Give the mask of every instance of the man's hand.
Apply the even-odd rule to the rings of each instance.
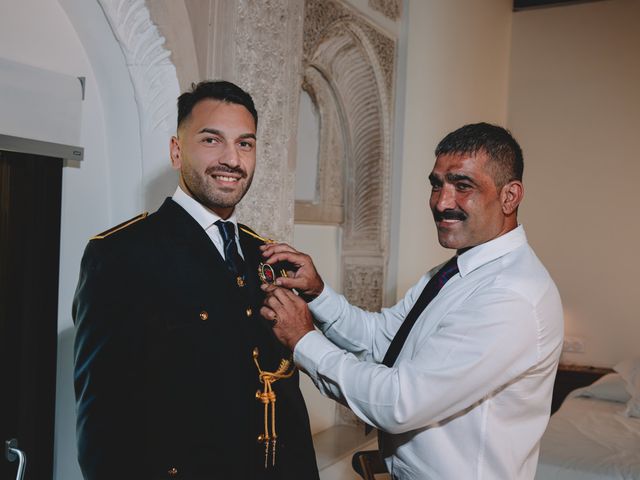
[[[299,340],[310,331],[314,330],[312,318],[311,314],[305,301],[288,289],[265,284],[261,288],[268,294],[260,311],[261,315],[265,318],[274,322],[273,327],[274,333],[280,342],[293,351]]]
[[[262,254],[268,264],[272,265],[278,262],[288,262],[294,266],[295,270],[287,272],[288,277],[279,277],[276,281],[277,285],[291,289],[295,289],[309,300],[316,298],[324,288],[324,284],[316,269],[310,256],[303,253],[299,252],[287,244],[283,243],[269,244],[261,246]]]

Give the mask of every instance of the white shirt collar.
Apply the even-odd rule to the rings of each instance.
[[[494,239],[482,244],[476,246],[465,252],[458,257],[458,266],[460,274],[463,277],[474,270],[506,254],[527,243],[526,235],[523,226],[519,225],[518,227]]]
[[[205,207],[195,199],[188,195],[178,186],[172,197],[172,199],[190,214],[201,226],[204,230],[208,230],[217,221],[222,219],[216,214]],[[236,230],[236,234],[238,234],[237,218],[234,210],[231,216],[224,221],[232,222],[234,225]]]

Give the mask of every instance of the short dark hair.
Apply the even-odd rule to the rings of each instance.
[[[251,95],[233,83],[226,81],[203,81],[199,83],[193,83],[191,87],[191,91],[186,92],[179,96],[178,101],[178,109],[177,128],[188,118],[195,105],[203,99],[212,99],[244,106],[254,118],[256,129],[258,122],[258,114],[255,108]]]
[[[466,125],[446,135],[437,146],[435,152],[436,157],[447,154],[474,154],[483,150],[488,156],[493,165],[493,175],[496,186],[500,188],[510,181],[522,181],[524,167],[522,150],[520,146],[508,130],[502,127],[486,123],[475,123]]]

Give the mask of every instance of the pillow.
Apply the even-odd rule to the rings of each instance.
[[[634,397],[628,401],[626,408],[623,414],[628,417],[633,417],[640,418],[640,396],[636,396],[638,397]]]
[[[625,387],[625,381],[619,373],[610,373],[603,376],[590,385],[575,391],[575,396],[586,397],[615,402],[626,403],[630,401],[631,396]]]
[[[640,394],[640,357],[628,359],[623,361],[614,366],[614,370],[620,374],[625,381],[629,392],[632,396],[635,395]]]
[[[619,373],[624,380],[626,385],[626,389],[632,397],[628,402],[624,414],[629,417],[640,417],[640,357],[635,357],[621,362],[614,366],[614,370]]]

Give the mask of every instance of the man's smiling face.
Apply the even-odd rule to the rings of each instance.
[[[511,228],[506,219],[501,200],[500,190],[496,187],[491,169],[487,164],[490,160],[483,150],[473,153],[458,153],[444,154],[437,157],[435,165],[429,177],[432,189],[429,201],[437,229],[439,242],[443,247],[459,250],[464,250],[491,240],[505,233]]]
[[[225,220],[231,215],[235,206],[244,196],[251,184],[256,164],[256,126],[253,116],[244,106],[212,99],[206,99],[198,102],[180,128],[177,137],[172,138],[170,149],[173,167],[180,170],[180,185],[185,192]]]

